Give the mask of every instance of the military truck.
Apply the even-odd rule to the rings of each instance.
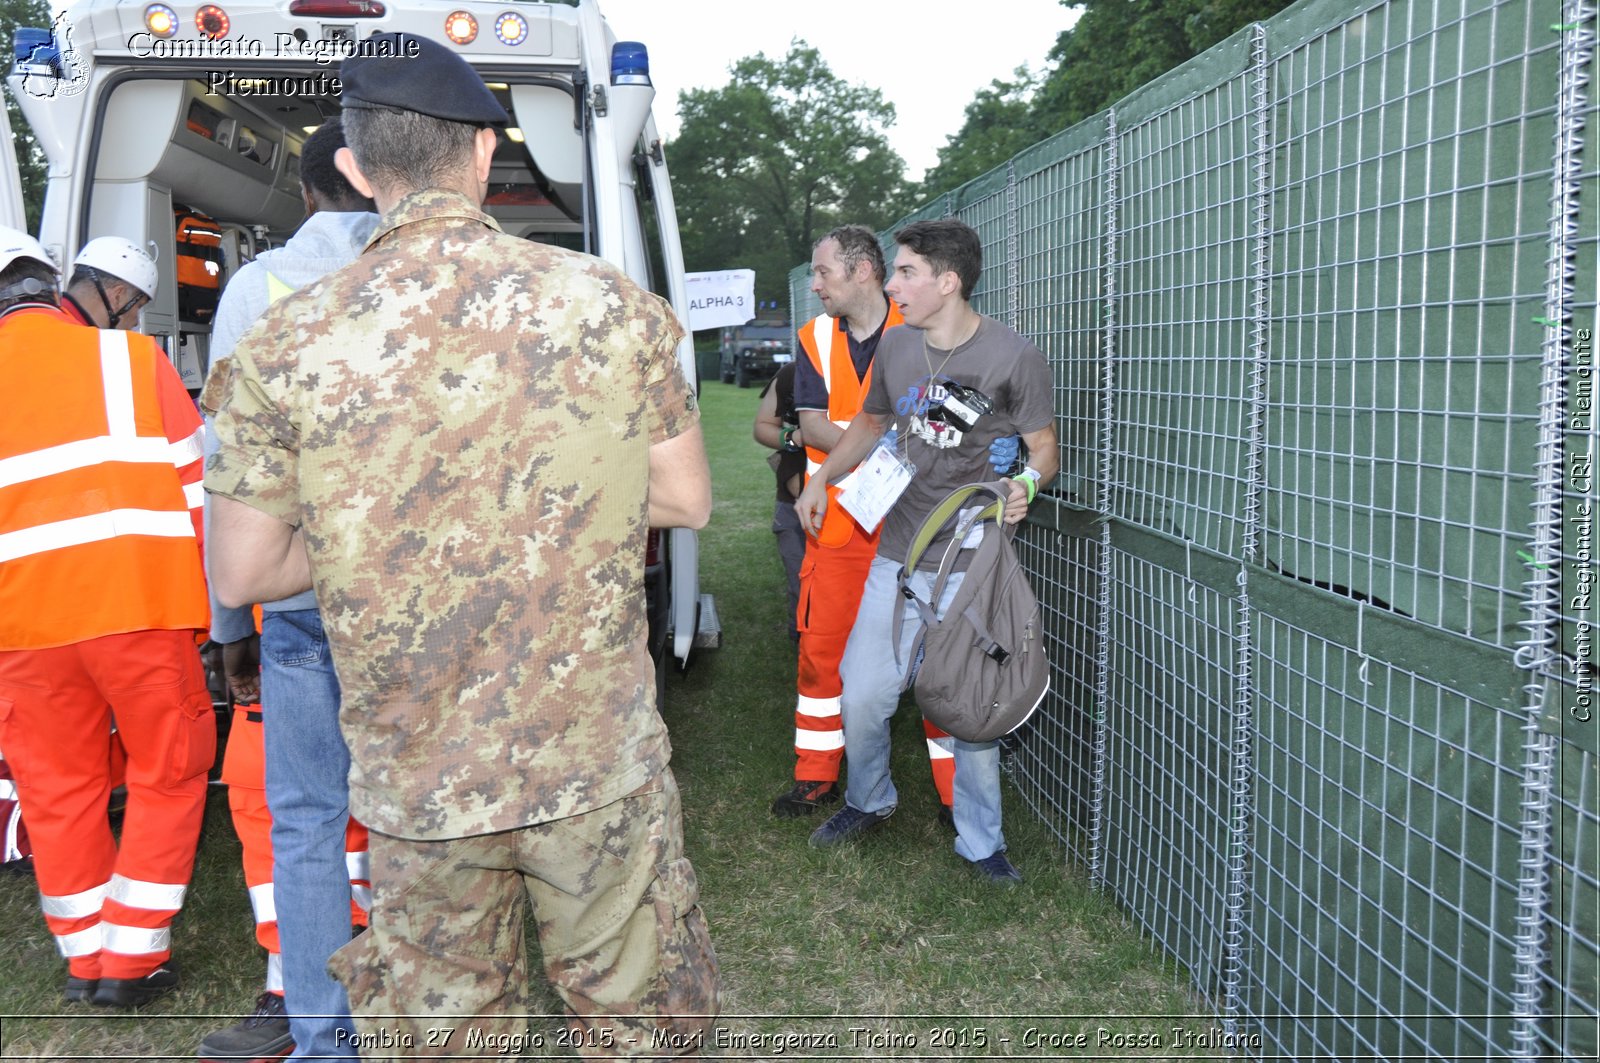
[[[754,381],[771,379],[782,365],[794,360],[794,331],[784,322],[755,322],[747,325],[722,329],[719,378],[725,383],[734,383],[741,388],[749,387]]]

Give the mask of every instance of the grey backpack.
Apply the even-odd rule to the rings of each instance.
[[[1042,644],[1042,611],[1011,545],[1015,530],[1002,522],[1007,493],[996,483],[972,483],[956,489],[934,508],[918,530],[899,576],[899,592],[914,604],[922,624],[913,647],[912,688],[923,717],[962,741],[986,742],[1010,733],[1028,720],[1048,692],[1049,669]],[[932,587],[932,602],[921,600],[906,582],[942,528],[956,519],[955,534],[946,548]],[[972,558],[956,594],[941,616],[935,610],[961,550],[972,550]],[[961,547],[974,525],[987,521],[980,544],[971,548]],[[902,611],[896,611],[894,645],[899,648]],[[994,499],[983,505],[985,493]],[[962,509],[977,510],[962,517]]]

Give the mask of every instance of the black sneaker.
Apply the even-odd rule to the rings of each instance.
[[[65,1001],[71,1003],[89,1003],[96,990],[98,983],[98,979],[89,979],[68,975],[62,994]]]
[[[771,810],[774,815],[784,818],[796,818],[810,815],[822,806],[836,802],[839,798],[838,788],[835,782],[797,781],[792,788],[779,795],[772,803]]]
[[[940,826],[954,833],[956,830],[952,806],[940,803],[937,819]]]
[[[894,806],[876,813],[863,812],[846,804],[813,832],[809,839],[809,845],[814,848],[825,848],[847,841],[875,828],[892,815],[895,810]]]
[[[175,964],[169,961],[141,978],[123,979],[103,977],[99,979],[90,1002],[96,1006],[124,1008],[136,1008],[141,1007],[175,990],[180,982]]]
[[[265,991],[257,999],[254,1012],[233,1026],[208,1034],[199,1046],[198,1055],[201,1063],[220,1063],[246,1060],[252,1063],[271,1063],[288,1055],[295,1049],[283,996]]]
[[[972,862],[977,871],[988,879],[992,884],[1009,887],[1023,881],[1023,875],[1009,860],[1002,849],[982,860]]]

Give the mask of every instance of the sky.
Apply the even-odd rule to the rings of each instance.
[[[598,0],[618,39],[643,41],[648,48],[657,95],[654,107],[658,127],[669,140],[678,132],[676,105],[681,90],[725,86],[734,61],[758,53],[780,59],[796,37],[817,48],[833,73],[848,82],[879,89],[896,108],[896,123],[887,130],[891,145],[906,162],[908,179],[916,180],[937,162],[937,152],[962,125],[966,105],[995,79],[1010,80],[1016,67],[1025,64],[1038,73],[1060,32],[1076,22],[1077,14],[1055,0],[993,0],[977,4],[940,0],[906,3],[879,0],[807,0],[803,2],[728,0]]]

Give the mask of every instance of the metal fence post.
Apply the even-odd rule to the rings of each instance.
[[[1007,277],[1007,323],[1011,328],[1020,332],[1021,328],[1020,310],[1021,302],[1021,259],[1019,205],[1019,191],[1014,158],[1007,161],[1007,175],[1005,195]]]
[[[1259,563],[1265,471],[1264,453],[1270,320],[1272,162],[1271,85],[1265,26],[1257,22],[1251,29],[1252,153],[1252,184],[1249,239],[1251,246],[1251,361],[1245,431],[1246,461],[1240,558],[1247,564]],[[1220,1018],[1229,1036],[1242,1032],[1237,1028],[1246,1010],[1243,988],[1249,961],[1249,947],[1255,772],[1253,759],[1255,690],[1253,659],[1255,651],[1248,571],[1242,564],[1237,577],[1233,721],[1231,733],[1230,800]]]
[[[1111,550],[1112,481],[1114,474],[1113,451],[1115,443],[1115,396],[1118,306],[1118,236],[1119,156],[1116,114],[1108,111],[1104,154],[1102,280],[1102,380],[1098,489],[1100,535],[1098,566],[1095,701],[1089,843],[1089,876],[1092,887],[1105,888],[1105,810],[1111,642],[1110,627],[1112,605]]]
[[[1536,455],[1527,604],[1526,637],[1517,648],[1517,663],[1529,671],[1525,703],[1521,830],[1512,999],[1512,1057],[1522,1059],[1540,1058],[1541,1023],[1545,1017],[1544,986],[1550,961],[1546,925],[1550,915],[1551,811],[1556,739],[1541,726],[1546,700],[1558,679],[1561,613],[1562,509],[1566,383],[1573,337],[1572,313],[1579,219],[1584,115],[1589,64],[1594,51],[1593,6],[1583,0],[1571,0],[1565,5],[1561,36],[1560,82],[1557,95],[1551,220],[1542,351],[1538,442]]]

